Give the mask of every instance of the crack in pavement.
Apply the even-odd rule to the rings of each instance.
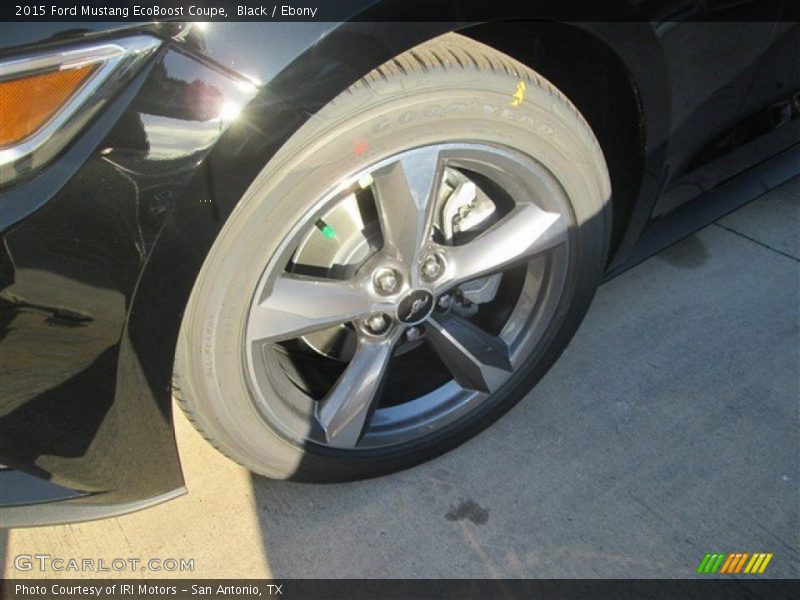
[[[734,229],[721,224],[717,221],[712,224],[726,231],[743,238],[749,241],[765,248],[790,259],[796,262],[800,262],[800,258],[796,257],[759,240],[738,231]]]

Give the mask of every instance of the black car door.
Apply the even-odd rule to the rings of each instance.
[[[690,7],[664,16],[664,20],[654,25],[661,40],[671,79],[671,131],[667,149],[666,173],[664,179],[663,195],[655,209],[655,216],[662,215],[693,199],[751,165],[754,159],[729,160],[740,144],[735,135],[737,123],[756,107],[764,103],[764,91],[773,89],[773,78],[783,76],[784,69],[763,70],[762,65],[771,48],[783,9],[784,0],[742,1],[728,1],[691,3]],[[758,92],[753,86],[758,81]]]

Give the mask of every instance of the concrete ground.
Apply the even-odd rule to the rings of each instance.
[[[706,552],[773,552],[767,574],[774,577],[800,577],[800,418],[800,363],[798,335],[800,264],[800,179],[796,179],[603,286],[573,343],[537,388],[499,423],[454,452],[417,468],[377,480],[351,484],[319,486],[286,483],[255,477],[217,454],[179,416],[178,433],[190,494],[177,500],[140,513],[98,522],[6,532],[4,577],[81,575],[77,574],[15,570],[14,555],[43,553],[64,558],[194,558],[195,572],[174,575],[202,577],[691,577]]]

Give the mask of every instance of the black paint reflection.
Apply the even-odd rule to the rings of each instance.
[[[168,414],[153,400],[164,392],[152,389],[138,355],[146,345],[133,349],[126,326],[142,270],[166,219],[209,149],[230,124],[225,113],[244,106],[256,88],[208,67],[174,49],[162,55],[128,109],[85,164],[58,194],[37,212],[3,234],[0,255],[0,350],[3,368],[0,401],[0,463],[31,472],[80,491],[108,492],[101,497],[104,502],[152,496],[179,487],[181,478]],[[70,168],[56,161],[50,169]]]

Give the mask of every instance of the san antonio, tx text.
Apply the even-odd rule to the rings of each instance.
[[[185,588],[171,585],[141,584],[79,585],[56,584],[48,585],[37,585],[15,584],[15,596],[31,595],[39,597],[47,595],[69,597],[101,597],[105,595],[128,595],[146,597],[153,595],[167,596],[179,593],[202,596],[212,596],[257,597],[283,595],[282,584],[242,585],[228,585],[220,584],[213,586],[206,586],[194,584]]]

